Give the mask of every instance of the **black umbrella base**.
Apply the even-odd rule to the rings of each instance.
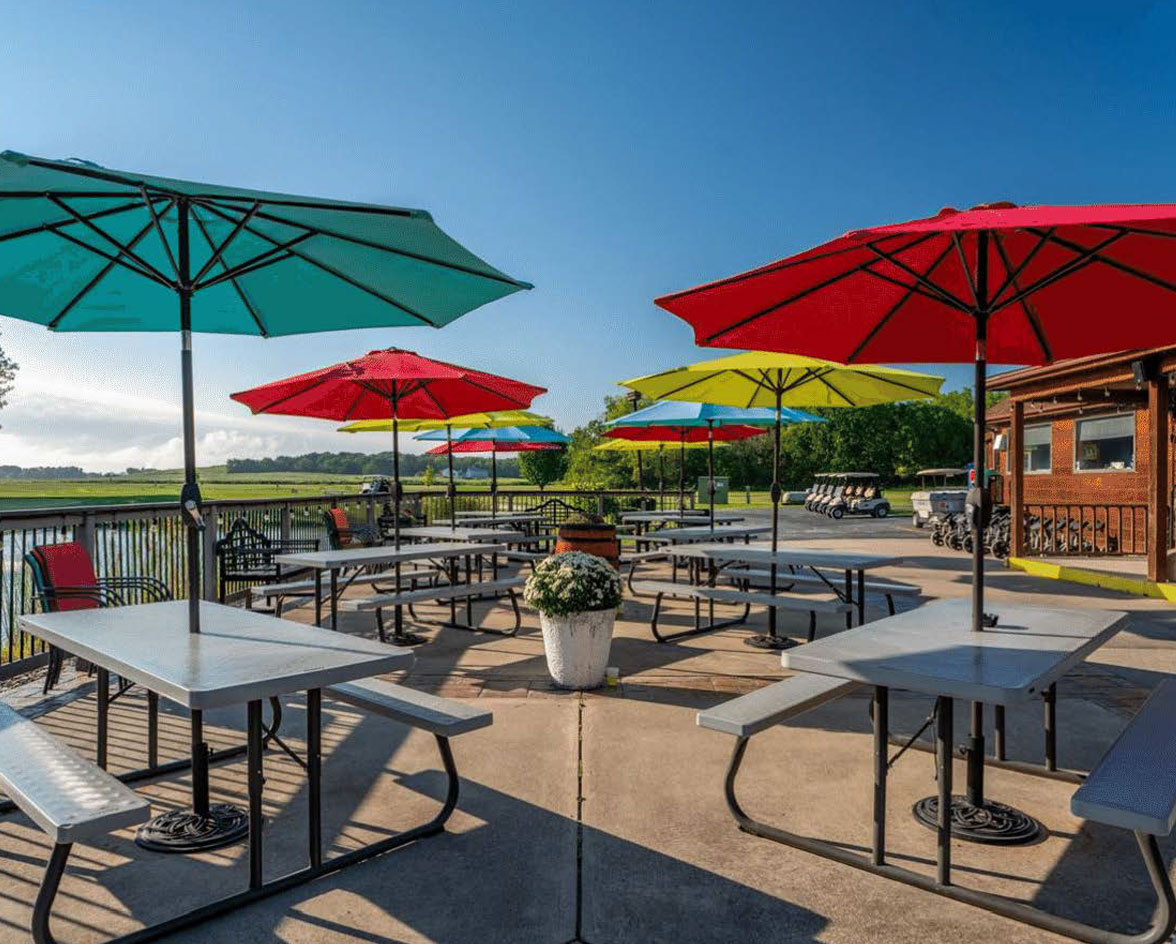
[[[391,640],[392,644],[399,646],[416,646],[428,642],[428,638],[419,634],[410,632],[406,632],[399,635],[394,635]]]
[[[173,854],[192,854],[218,849],[239,843],[247,838],[249,831],[248,813],[233,804],[219,803],[210,805],[209,816],[201,816],[191,809],[173,810],[162,814],[143,824],[137,831],[136,844],[151,851]]]
[[[744,639],[745,644],[756,648],[768,650],[783,650],[791,648],[799,644],[791,638],[767,634],[760,634]]]
[[[1034,818],[1012,807],[992,801],[986,801],[980,806],[969,803],[964,796],[953,795],[951,807],[951,827],[952,837],[971,842],[996,845],[1021,845],[1036,842],[1045,832],[1044,827]],[[917,802],[912,811],[917,821],[931,829],[938,830],[938,796],[929,796]]]

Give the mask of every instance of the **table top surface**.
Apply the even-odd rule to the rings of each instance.
[[[501,511],[494,513],[487,511],[457,511],[456,516],[459,521],[466,520],[480,520],[487,519],[517,521],[524,521],[543,520],[546,516],[539,512],[517,512]]]
[[[839,570],[864,570],[896,564],[903,560],[900,556],[837,551],[793,546],[782,546],[773,554],[770,544],[765,542],[743,543],[711,543],[701,542],[685,545],[674,550],[677,556],[697,558],[722,562],[738,562],[766,566],[776,563],[778,567],[801,566]]]
[[[344,567],[384,564],[436,558],[457,557],[487,553],[492,548],[486,544],[460,540],[455,541],[420,544],[402,544],[399,548],[389,545],[370,547],[344,548],[333,550],[298,552],[275,555],[275,561],[280,565],[318,569],[336,569]],[[498,532],[500,537],[510,532]]]
[[[1035,607],[991,602],[988,609],[999,616],[998,626],[976,634],[971,628],[971,598],[938,601],[809,643],[782,653],[782,664],[789,669],[856,680],[864,683],[996,704],[1014,704],[1036,696],[1116,634],[1124,624],[1128,615],[1120,611]]]
[[[729,537],[743,537],[770,533],[771,525],[749,525],[719,524],[712,530],[709,525],[679,527],[651,532],[637,536],[637,540],[653,542],[675,543],[691,541],[702,541],[712,537],[721,539]]]
[[[709,519],[708,513],[704,510],[682,512],[678,510],[667,511],[631,512],[620,515],[623,522],[644,522],[705,521]],[[739,521],[744,520],[745,516],[737,512],[715,511],[715,521]]]
[[[504,543],[521,541],[527,537],[523,532],[481,525],[466,525],[458,524],[455,528],[448,525],[442,526],[438,525],[401,528],[400,533],[401,537],[438,541],[492,542]]]
[[[415,658],[410,650],[216,603],[201,602],[201,633],[188,632],[188,605],[185,600],[140,605],[32,614],[20,617],[21,628],[43,640],[131,680],[172,701],[195,710],[221,707],[335,684],[411,667]]]

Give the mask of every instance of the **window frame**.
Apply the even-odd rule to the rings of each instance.
[[[1035,423],[1023,426],[1022,433],[1022,475],[1045,475],[1052,474],[1053,450],[1052,436],[1053,430],[1053,421],[1042,423]],[[1046,468],[1036,470],[1025,468],[1025,462],[1029,455],[1028,448],[1025,442],[1025,435],[1030,428],[1042,428],[1043,426],[1049,430],[1049,462]]]
[[[1128,413],[1117,412],[1078,417],[1073,420],[1073,474],[1112,474],[1133,473],[1137,472],[1138,423],[1137,410],[1133,410]],[[1082,469],[1079,464],[1079,453],[1082,443],[1080,435],[1080,428],[1082,423],[1100,420],[1129,417],[1131,424],[1132,458],[1130,466],[1122,468],[1103,467]]]

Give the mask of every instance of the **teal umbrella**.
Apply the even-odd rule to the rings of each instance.
[[[193,182],[112,170],[81,160],[54,161],[7,151],[0,153],[0,313],[67,331],[180,331],[182,336],[183,423],[185,482],[180,498],[187,522],[190,629],[199,631],[201,499],[196,481],[191,351],[192,331],[273,336],[342,329],[425,325],[437,328],[484,304],[529,286],[492,267],[445,234],[426,211],[328,200]]]
[[[180,331],[185,479],[179,500],[187,529],[189,630],[199,633],[201,499],[196,477],[191,332],[275,336],[330,330],[408,325],[439,327],[486,303],[529,286],[486,264],[440,230],[427,212],[218,186],[112,170],[81,160],[55,161],[0,151],[0,314],[67,331]],[[155,832],[151,848],[183,851],[227,845],[243,836],[248,819],[231,804],[209,804],[208,748],[203,739],[201,712],[192,711],[193,808],[164,814],[164,822],[146,824]]]

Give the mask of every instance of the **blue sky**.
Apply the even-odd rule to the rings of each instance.
[[[549,386],[536,406],[569,428],[591,417],[617,380],[721,353],[694,349],[688,327],[652,304],[652,297],[787,255],[850,229],[996,200],[1037,203],[1176,202],[1176,85],[1170,54],[1176,7],[1158,4],[742,3],[287,3],[5,3],[0,50],[0,147],[181,177],[428,208],[447,231],[500,268],[536,284],[535,290],[488,306],[445,328],[336,333],[271,341],[200,336],[196,351],[202,461],[292,451],[384,448],[385,442],[338,436],[314,421],[253,418],[226,397],[235,390],[393,344]],[[76,463],[97,469],[179,464],[177,339],[142,335],[57,335],[0,318],[0,342],[21,364],[17,394],[0,419],[0,463]],[[955,387],[968,383],[967,369],[937,366]]]

